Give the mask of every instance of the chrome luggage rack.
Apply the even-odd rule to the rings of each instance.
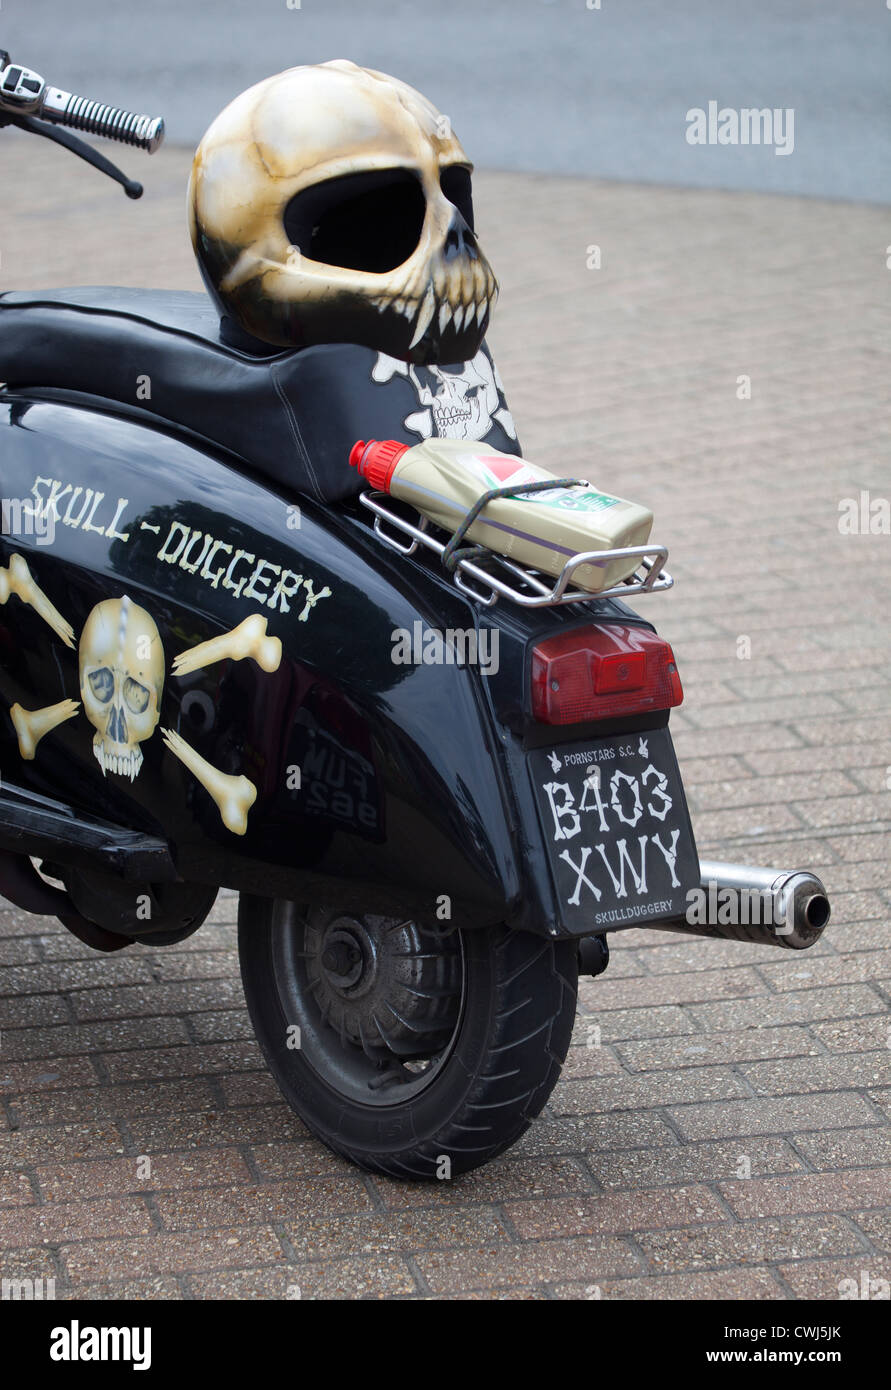
[[[476,559],[460,559],[451,574],[457,588],[485,607],[492,607],[501,596],[527,609],[611,598],[625,599],[638,594],[661,592],[673,586],[673,578],[664,568],[668,554],[667,548],[658,544],[585,552],[572,555],[556,580],[491,551]],[[374,514],[374,532],[381,542],[406,557],[412,556],[421,545],[441,558],[447,545],[430,532],[431,522],[405,503],[397,503],[387,494],[368,491],[359,495],[359,502]],[[599,564],[626,558],[638,558],[640,562],[635,573],[620,583],[597,593],[569,586],[572,575],[579,566],[592,563]],[[415,517],[414,521],[402,513],[404,509]]]

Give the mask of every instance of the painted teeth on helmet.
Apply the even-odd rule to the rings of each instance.
[[[426,331],[433,317],[436,302],[432,285],[428,284],[427,289],[420,307],[414,333],[409,345],[410,349],[415,347]]]
[[[447,303],[443,303],[440,308],[438,322],[439,330],[440,334],[444,333],[452,318],[452,311],[451,306]]]
[[[478,303],[476,311],[477,325],[481,327],[488,309],[487,301],[484,299]]]

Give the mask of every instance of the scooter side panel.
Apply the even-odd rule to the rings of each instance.
[[[4,778],[67,801],[71,806],[168,839],[184,876],[223,885],[371,910],[435,911],[444,897],[473,921],[494,921],[516,910],[522,881],[482,703],[466,668],[393,662],[393,633],[443,623],[441,589],[419,583],[406,567],[381,561],[380,546],[346,529],[335,511],[285,497],[164,429],[77,405],[8,395],[0,397],[0,493],[5,501],[0,594],[0,768]]]

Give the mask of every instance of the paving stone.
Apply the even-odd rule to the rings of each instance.
[[[151,979],[147,963],[135,956],[130,957],[125,953],[121,956],[97,956],[90,959],[9,967],[0,972],[0,995],[14,995],[54,993],[63,990],[79,990],[101,985],[147,983]]]
[[[0,1247],[0,1277],[7,1279],[44,1280],[55,1279],[57,1292],[63,1284],[53,1250],[43,1246],[34,1246],[15,1249],[7,1249]],[[41,1291],[46,1292],[45,1281]]]
[[[710,939],[703,945],[703,938],[696,936],[662,934],[661,939],[657,944],[639,947],[636,953],[646,967],[647,973],[657,975],[709,971],[723,971],[742,967],[769,966],[776,963],[778,949],[771,945],[758,946],[751,943],[717,939]],[[808,950],[809,960],[819,955],[833,954],[833,945],[824,937]]]
[[[830,988],[805,988],[776,995],[761,995],[755,1008],[746,1000],[689,1005],[688,1010],[694,1021],[703,1031],[714,1032],[757,1026],[764,1027],[841,1018],[855,1018],[887,1012],[887,1006],[879,994],[865,985],[857,984]]]
[[[891,1210],[886,1209],[882,1211],[866,1211],[853,1213],[853,1219],[875,1248],[887,1254],[891,1254]],[[888,1177],[885,1173],[885,1187],[882,1200],[887,1203],[888,1199],[887,1187]]]
[[[715,782],[697,788],[696,807],[702,812],[723,810],[729,803],[738,808],[748,804],[763,805],[774,799],[783,802],[802,802],[838,796],[855,795],[860,788],[841,770],[821,774],[783,775],[771,774],[765,777],[754,777],[742,782]]]
[[[99,1076],[88,1058],[62,1059],[56,1058],[11,1062],[0,1059],[0,1094],[15,1098],[21,1095],[27,1096],[43,1091],[77,1086],[86,1088],[99,1086]]]
[[[221,1110],[208,1091],[209,1100],[205,1107],[183,1108],[184,1113],[161,1114],[131,1117],[128,1128],[140,1153],[221,1145],[257,1145],[305,1138],[308,1132],[294,1114],[280,1101],[276,1104]]]
[[[891,1282],[891,1258],[870,1253],[839,1259],[804,1260],[778,1266],[778,1273],[795,1298],[852,1301],[870,1300],[881,1296],[882,1291],[877,1281],[885,1280],[884,1299],[888,1297],[887,1287]]]
[[[200,1074],[230,1073],[234,1070],[249,1070],[255,1068],[262,1058],[257,1043],[252,1038],[244,1041],[165,1048],[143,1049],[136,1052],[104,1053],[103,1060],[112,1082],[123,1083],[150,1078],[162,1079]]]
[[[168,1231],[208,1230],[233,1224],[246,1226],[293,1220],[302,1215],[319,1214],[329,1217],[340,1214],[371,1209],[371,1202],[359,1173],[348,1176],[342,1175],[335,1180],[301,1179],[290,1182],[251,1183],[230,1187],[202,1187],[196,1191],[159,1192],[154,1199],[163,1227]]]
[[[825,1057],[792,1058],[777,1062],[760,1062],[742,1065],[740,1071],[757,1095],[803,1094],[812,1091],[833,1091],[891,1084],[891,1052],[887,1050]]]
[[[416,1255],[419,1251],[473,1247],[488,1243],[507,1244],[511,1238],[494,1208],[477,1205],[458,1209],[388,1211],[384,1213],[363,1212],[360,1216],[350,1217],[304,1215],[300,1219],[287,1218],[281,1223],[299,1261],[345,1258],[354,1253],[375,1255],[396,1253]]]
[[[718,1190],[733,1212],[741,1218],[769,1217],[819,1212],[850,1211],[859,1207],[872,1207],[891,1203],[891,1174],[884,1168],[863,1168],[829,1173],[774,1177],[719,1183]]]
[[[158,978],[164,983],[177,981],[225,978],[230,978],[237,973],[237,954],[233,949],[209,950],[158,954],[153,965],[158,972]]]
[[[788,1133],[798,1129],[827,1128],[847,1128],[867,1123],[875,1117],[864,1098],[853,1092],[840,1092],[836,1094],[785,1095],[781,1098],[726,1101],[677,1107],[669,1113],[681,1133],[688,1139],[697,1140],[733,1135],[740,1136],[770,1133]]]
[[[553,1197],[568,1193],[588,1193],[594,1188],[590,1174],[579,1158],[516,1158],[517,1148],[512,1148],[510,1157],[493,1161],[481,1168],[452,1180],[420,1184],[380,1178],[371,1179],[377,1197],[383,1206],[394,1211],[426,1207],[463,1206],[476,1202],[501,1202],[511,1198]],[[572,1144],[579,1143],[578,1133],[573,1131]]]
[[[884,1165],[891,1170],[891,1126],[828,1130],[795,1135],[795,1147],[812,1166],[819,1169],[834,1169],[872,1165]]]
[[[417,1255],[415,1263],[433,1293],[498,1287],[504,1285],[528,1285],[534,1272],[536,1283],[561,1282],[572,1276],[594,1282],[609,1275],[630,1274],[639,1268],[636,1254],[619,1239],[608,1236],[588,1236],[565,1240],[539,1242],[535,1248],[534,1268],[530,1264],[528,1246],[494,1246],[450,1252],[430,1252]]]
[[[76,1163],[49,1165],[37,1164],[34,1169],[42,1197],[46,1202],[75,1201],[87,1190],[97,1197],[163,1191],[169,1189],[192,1188],[250,1180],[252,1176],[242,1155],[234,1150],[221,1149],[183,1154],[136,1155],[111,1159],[84,1160]]]
[[[0,1171],[0,1207],[31,1205],[35,1203],[36,1199],[27,1174],[23,1172],[9,1171]]]
[[[217,1102],[206,1080],[198,1077],[192,1080],[145,1083],[127,1086],[97,1086],[75,1090],[49,1090],[16,1095],[13,1102],[17,1122],[22,1125],[86,1124],[123,1115],[129,1117],[170,1113],[182,1108],[191,1112],[216,1109]]]
[[[820,1215],[717,1225],[638,1233],[636,1239],[651,1272],[657,1269],[676,1271],[732,1264],[763,1264],[823,1255],[836,1255],[863,1252],[863,1242],[850,1225],[840,1217]]]
[[[616,1111],[584,1116],[572,1116],[540,1118],[512,1148],[512,1154],[544,1155],[550,1153],[582,1153],[589,1149],[609,1153],[634,1148],[677,1144],[676,1135],[660,1114],[643,1111]]]
[[[618,1156],[611,1154],[590,1154],[587,1161],[589,1169],[598,1183],[607,1188],[640,1189],[652,1187],[664,1190],[675,1183],[696,1183],[735,1178],[747,1170],[753,1178],[769,1174],[802,1172],[805,1164],[786,1139],[746,1137],[741,1139],[667,1146],[655,1149],[643,1148],[624,1152]]]
[[[695,1031],[695,1025],[689,1016],[682,1008],[673,1006],[603,1010],[588,1005],[586,1014],[577,1018],[574,1042],[585,1043],[594,1027],[599,1028],[602,1043],[611,1043],[638,1038],[653,1038],[658,1039],[670,1034],[688,1034]]]
[[[353,1166],[346,1160],[335,1154],[317,1140],[313,1139],[302,1142],[270,1143],[253,1142],[249,1152],[253,1168],[262,1179],[293,1180],[318,1177],[332,1178],[342,1175],[351,1179],[356,1175]],[[243,1128],[251,1112],[238,1112]],[[249,1123],[246,1127],[249,1133],[252,1127]]]
[[[195,1040],[200,1043],[246,1039],[252,1039],[254,1035],[249,1016],[245,1010],[227,1009],[210,1012],[190,1014],[190,1027]]]
[[[572,1046],[568,1052],[560,1075],[567,1080],[590,1078],[608,1075],[619,1076],[623,1074],[622,1066],[615,1055],[604,1046]]]
[[[99,1280],[121,1280],[182,1271],[193,1271],[204,1274],[209,1270],[242,1267],[283,1262],[284,1257],[279,1240],[271,1228],[259,1225],[241,1229],[227,1228],[205,1232],[170,1233],[110,1240],[81,1240],[74,1244],[63,1244],[60,1249],[70,1280],[79,1284],[93,1283]]]
[[[89,1284],[70,1296],[90,1302],[95,1301],[131,1302],[136,1301],[181,1300],[183,1296],[181,1285],[176,1279],[168,1276],[157,1277],[139,1280],[126,1280],[105,1283]]]
[[[281,1103],[281,1092],[272,1077],[265,1070],[257,1072],[246,1069],[228,1074],[221,1074],[218,1081],[219,1089],[227,1106],[237,1107],[244,1106],[253,1107],[259,1104]],[[257,1061],[256,1051],[246,1045],[238,1054],[249,1065]]]
[[[8,1059],[27,1058],[34,1056],[53,1058],[102,1052],[107,1049],[139,1049],[150,1048],[159,1044],[187,1043],[191,1040],[181,1019],[165,1017],[157,1019],[122,1019],[89,1026],[67,1025],[51,1028],[47,1027],[3,1030],[3,1056]]]
[[[631,1279],[605,1279],[599,1284],[569,1283],[556,1285],[551,1292],[556,1299],[601,1300],[731,1301],[780,1300],[789,1297],[768,1267],[743,1267],[735,1269],[700,1273],[666,1274],[656,1278],[646,1277]]]
[[[250,1269],[207,1275],[190,1275],[189,1284],[195,1297],[212,1299],[277,1298],[287,1300],[344,1300],[401,1297],[417,1293],[417,1285],[405,1260],[399,1257],[376,1257],[372,1259],[327,1260],[323,1263],[290,1265],[284,1269]]]
[[[96,1124],[59,1124],[17,1130],[5,1133],[0,1129],[0,1168],[34,1165],[51,1161],[62,1164],[83,1159],[111,1158],[124,1154],[124,1142],[120,1131],[111,1120]]]
[[[630,1233],[640,1229],[646,1230],[676,1227],[726,1219],[726,1211],[707,1187],[695,1186],[637,1192],[613,1192],[587,1197],[581,1196],[505,1203],[505,1213],[520,1238],[538,1240],[561,1236],[601,1233]]]
[[[102,1236],[144,1235],[153,1230],[155,1225],[145,1203],[137,1198],[117,1196],[114,1200],[93,1200],[13,1208],[7,1207],[0,1209],[0,1245],[7,1247],[31,1246],[46,1242],[56,1245],[64,1242],[85,1240]]]
[[[187,981],[165,984],[153,981],[148,984],[83,990],[72,996],[72,1002],[78,1019],[84,1021],[109,1018],[148,1015],[168,1015],[243,1006],[243,998],[239,981],[235,979],[206,981]]]
[[[628,1068],[636,1072],[665,1068],[740,1063],[762,1058],[788,1058],[815,1054],[819,1049],[811,1035],[805,1028],[790,1026],[778,1028],[754,1028],[738,1031],[711,1034],[699,1033],[681,1038],[659,1039],[616,1044],[619,1057]]]
[[[551,1107],[555,1114],[588,1114],[615,1109],[623,1110],[675,1105],[708,1099],[716,1101],[749,1095],[748,1090],[741,1079],[725,1068],[705,1067],[622,1076],[617,1078],[598,1078],[594,1081],[561,1081],[552,1094]]]
[[[700,1001],[755,995],[762,992],[763,985],[753,969],[741,968],[734,970],[709,970],[681,975],[675,974],[610,982],[608,973],[597,981],[597,1009],[607,1011],[625,1009],[631,1002],[637,1009],[651,1004],[656,1006],[693,1003]],[[706,942],[703,950],[707,949],[711,942]]]
[[[70,1015],[68,1006],[64,998],[57,995],[38,994],[29,996],[0,998],[0,1028],[36,1027],[41,1028],[69,1021]]]

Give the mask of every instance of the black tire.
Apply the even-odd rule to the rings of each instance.
[[[556,1082],[569,1045],[575,1014],[578,971],[577,942],[558,941],[505,928],[457,930],[448,936],[393,919],[344,917],[333,913],[314,915],[287,903],[242,895],[239,908],[239,956],[246,1000],[256,1034],[276,1082],[302,1121],[331,1149],[369,1171],[403,1178],[426,1179],[453,1176],[487,1162],[515,1142],[542,1109]],[[408,1001],[427,1011],[388,1041],[400,1055],[385,1051],[381,1041],[389,1016],[377,1001],[376,1032],[332,1004],[327,981],[317,989],[320,962],[343,969],[345,958],[317,945],[339,923],[372,927],[384,943],[391,932],[406,950],[394,950],[389,989],[399,993],[390,1013],[403,1025]],[[429,1061],[411,1061],[422,1044],[405,1042],[427,1029]],[[372,1030],[376,1048],[367,1045]]]

